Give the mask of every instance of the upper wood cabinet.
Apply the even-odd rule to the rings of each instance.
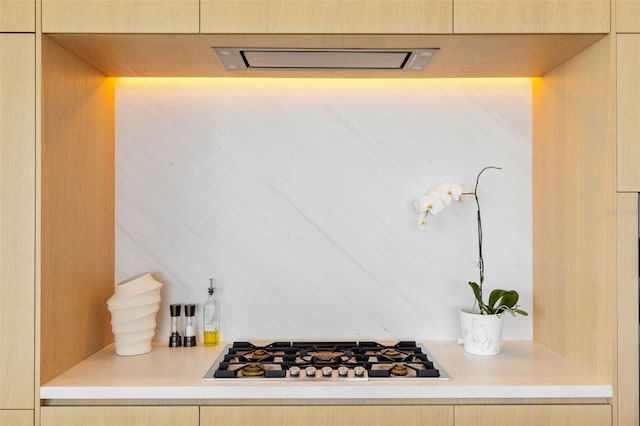
[[[452,33],[452,9],[450,0],[358,0],[340,1],[332,0],[242,0],[201,0],[201,33],[269,33],[354,34],[373,34],[377,33],[392,34],[407,34],[411,33],[426,34]]]
[[[640,81],[638,77],[640,73],[640,34],[617,34],[617,156],[617,191],[625,191],[640,192]]]
[[[621,33],[632,33],[630,32],[640,33],[640,0],[616,0],[616,32]]]
[[[34,341],[35,319],[34,315],[35,291],[35,207],[36,189],[35,98],[35,34],[0,34],[0,286],[0,409],[34,409]]]
[[[608,33],[610,29],[610,0],[481,0],[454,0],[454,33]]]
[[[199,33],[199,0],[193,0],[48,0],[42,0],[42,32],[47,33]]]
[[[0,0],[0,32],[35,32],[35,0]]]

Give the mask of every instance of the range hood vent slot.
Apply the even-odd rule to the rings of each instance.
[[[252,48],[213,48],[224,68],[229,71],[252,70],[281,70],[339,71],[423,71],[438,50],[437,48],[421,49],[274,49]]]

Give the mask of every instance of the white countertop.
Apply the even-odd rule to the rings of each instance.
[[[613,390],[612,385],[577,367],[555,353],[536,343],[528,341],[518,342],[510,341],[503,344],[502,353],[497,356],[479,356],[467,354],[454,342],[423,342],[427,349],[443,369],[453,378],[449,381],[393,380],[358,382],[321,381],[315,382],[272,381],[223,379],[205,383],[201,379],[225,347],[225,342],[215,347],[169,348],[163,343],[154,344],[153,350],[148,354],[129,357],[116,356],[113,344],[100,351],[41,387],[40,398],[45,399],[215,399],[227,400],[248,399],[402,399],[515,398],[611,398]]]

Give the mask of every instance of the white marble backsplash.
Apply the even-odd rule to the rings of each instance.
[[[164,284],[155,340],[169,338],[169,303],[197,303],[199,314],[207,295],[208,277],[216,276],[223,340],[319,339],[448,340],[459,336],[458,308],[472,306],[473,296],[467,282],[478,279],[475,203],[470,198],[429,219],[424,232],[419,232],[412,200],[443,181],[460,182],[471,190],[478,170],[487,165],[503,166],[503,171],[486,171],[479,190],[482,205],[487,289],[502,288],[519,290],[523,309],[532,311],[531,81],[527,79],[440,80],[436,79],[236,79],[117,79],[116,100],[116,281],[147,271]],[[532,339],[532,318],[506,317],[504,339]]]

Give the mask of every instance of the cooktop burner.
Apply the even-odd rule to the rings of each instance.
[[[373,341],[357,342],[297,342],[274,342],[263,346],[247,342],[236,342],[226,347],[221,356],[212,366],[203,379],[204,381],[233,379],[248,380],[316,380],[339,380],[362,381],[381,379],[451,380],[450,376],[438,366],[423,345],[419,345],[414,341],[403,341],[390,345],[384,345]]]

